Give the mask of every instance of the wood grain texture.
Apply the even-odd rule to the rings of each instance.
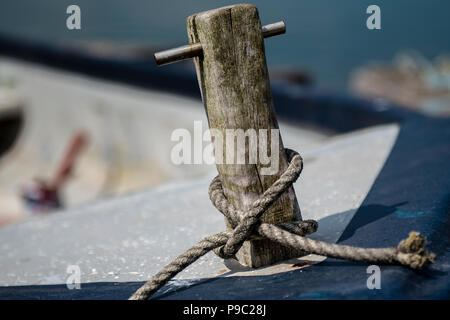
[[[258,11],[254,5],[243,4],[225,7],[192,15],[187,20],[187,27],[190,44],[200,42],[203,48],[203,55],[194,59],[203,102],[207,113],[210,128],[219,129],[226,137],[226,129],[241,129],[245,131],[250,128],[268,130],[267,150],[270,150],[270,129],[279,129],[274,111],[264,49],[264,43]],[[279,169],[276,175],[261,175],[262,163],[248,164],[248,143],[245,147],[246,164],[217,164],[217,169],[220,175],[226,197],[236,208],[245,210],[277,179],[287,166],[287,160],[280,134],[279,139]],[[298,251],[283,247],[268,240],[246,241],[236,256],[241,264],[252,267],[263,266],[300,255]],[[280,197],[261,218],[264,222],[273,223],[287,222],[302,219],[293,187]],[[226,159],[225,143],[222,158]]]

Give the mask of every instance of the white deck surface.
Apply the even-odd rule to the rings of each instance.
[[[17,188],[37,173],[44,175],[49,174],[48,168],[55,164],[70,134],[81,125],[91,130],[92,144],[82,157],[74,178],[64,192],[72,209],[42,217],[32,218],[0,228],[0,285],[64,284],[68,276],[66,269],[68,265],[78,265],[81,270],[81,282],[110,282],[143,281],[203,237],[223,230],[225,226],[222,215],[210,204],[207,193],[209,181],[216,173],[215,166],[199,165],[174,166],[170,161],[170,135],[173,129],[183,127],[192,129],[194,120],[206,121],[200,101],[126,87],[69,74],[65,74],[32,65],[17,64],[3,59],[0,65],[0,75],[14,74],[18,79],[18,88],[28,100],[27,111],[28,122],[16,148],[0,162],[0,210],[11,210],[2,214],[12,214],[14,208],[19,210],[20,206],[15,199]],[[319,231],[311,237],[333,242],[337,240],[364,199],[391,150],[398,133],[398,125],[384,125],[333,137],[280,123],[281,133],[286,147],[299,151],[305,160],[304,172],[294,186],[304,219],[315,219],[319,221]],[[219,275],[242,274],[251,275],[292,270],[292,262],[251,271],[231,270],[211,252],[176,277],[185,281]],[[126,195],[93,201],[101,197],[126,193],[134,190],[142,190]],[[120,171],[118,178],[110,171],[115,169]],[[306,259],[320,261],[321,257],[306,257]],[[174,280],[173,285],[181,284]]]

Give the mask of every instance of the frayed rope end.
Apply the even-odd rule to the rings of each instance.
[[[432,253],[425,250],[426,238],[419,233],[414,231],[410,232],[408,237],[400,242],[397,247],[398,252],[397,259],[401,264],[406,265],[413,269],[419,269],[425,266],[434,262],[436,255]]]

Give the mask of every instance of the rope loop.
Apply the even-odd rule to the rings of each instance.
[[[220,177],[216,176],[211,183],[209,192],[211,201],[214,205],[218,204],[218,208],[228,219],[233,229],[232,234],[225,245],[215,249],[214,252],[220,257],[224,259],[233,258],[239,250],[244,242],[254,236],[258,236],[255,232],[255,228],[261,223],[260,218],[263,213],[297,180],[300,175],[303,168],[303,160],[299,154],[295,151],[290,149],[285,149],[289,163],[288,167],[282,175],[256,200],[252,204],[248,210],[244,212],[237,210],[231,205],[223,194],[223,188],[221,182]],[[293,223],[285,223],[284,228],[306,228],[307,234],[317,231],[317,224],[313,219],[305,224],[297,221]]]

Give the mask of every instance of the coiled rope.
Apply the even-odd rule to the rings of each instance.
[[[297,180],[303,168],[303,160],[297,152],[285,148],[289,161],[289,166],[276,182],[270,187],[254,202],[249,210],[245,212],[236,209],[225,197],[219,175],[212,180],[209,189],[209,195],[213,205],[226,217],[233,230],[221,232],[205,238],[179,256],[150,279],[131,296],[129,300],[146,300],[173,277],[202,256],[212,250],[221,258],[233,258],[245,240],[266,238],[282,245],[303,251],[307,254],[315,254],[335,258],[356,261],[383,264],[399,264],[415,269],[421,268],[434,261],[435,255],[425,250],[426,238],[416,232],[410,232],[409,237],[401,242],[394,248],[363,248],[334,244],[307,238],[304,236],[317,231],[317,222],[313,220],[297,221],[275,225],[262,222],[259,218],[278,198],[285,191]]]

